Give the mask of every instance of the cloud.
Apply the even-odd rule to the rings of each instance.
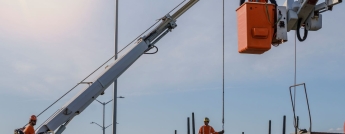
[[[343,128],[331,128],[327,131],[332,132],[343,132]]]
[[[15,72],[22,73],[27,73],[32,71],[36,69],[36,66],[32,64],[27,62],[23,62],[19,61],[20,62],[16,62],[12,65],[15,70]]]

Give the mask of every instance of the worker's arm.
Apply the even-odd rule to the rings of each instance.
[[[224,130],[218,132],[214,132],[216,131],[212,128],[214,127],[211,127],[211,134],[223,134],[224,132]]]
[[[218,134],[218,132],[215,132],[214,128],[212,127],[210,127],[210,130],[211,134]]]
[[[23,129],[24,134],[35,134],[35,132],[33,126],[29,125],[27,125],[24,130]]]
[[[203,126],[201,126],[199,130],[199,133],[197,134],[203,134],[202,130]]]

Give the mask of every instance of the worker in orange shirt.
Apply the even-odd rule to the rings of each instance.
[[[35,126],[37,121],[37,117],[34,115],[33,114],[30,118],[28,125],[26,126],[24,130],[23,129],[24,134],[35,134],[34,126]]]
[[[208,125],[210,120],[208,119],[210,118],[205,117],[204,120],[204,124],[206,125],[201,126],[201,128],[199,130],[199,134],[223,134],[224,132],[224,130],[217,132],[216,133],[212,126],[210,126]]]

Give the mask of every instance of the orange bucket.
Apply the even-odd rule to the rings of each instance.
[[[238,49],[239,53],[256,54],[261,54],[271,49],[271,45],[272,39],[274,33],[275,13],[275,4],[269,4],[262,2],[247,2],[243,4],[236,10],[237,14],[238,39]]]

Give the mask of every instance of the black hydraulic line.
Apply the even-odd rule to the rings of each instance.
[[[278,6],[277,2],[275,1],[277,0],[270,0],[270,2],[276,6]]]
[[[194,111],[192,114],[192,131],[193,133],[191,134],[195,134],[195,124]]]
[[[157,46],[154,46],[149,48],[145,51],[144,55],[145,54],[156,54],[158,51],[158,47]],[[156,51],[151,53],[149,53],[147,52],[153,48],[156,48]]]
[[[187,121],[187,134],[190,134],[190,118],[188,116]]]
[[[268,134],[271,134],[271,120],[269,120],[269,130]]]
[[[304,34],[303,38],[301,38],[300,33],[301,24],[302,18],[299,18],[297,23],[297,27],[296,31],[297,33],[297,37],[300,42],[302,42],[307,39],[308,33],[308,31],[305,26],[304,30]]]
[[[286,132],[286,116],[284,114],[283,121],[283,130],[282,134],[285,134]]]
[[[244,0],[240,0],[240,6],[246,1]]]

